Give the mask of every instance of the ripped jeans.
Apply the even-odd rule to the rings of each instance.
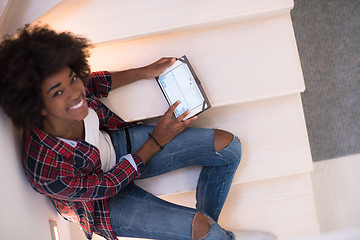
[[[235,173],[241,157],[241,146],[236,136],[232,142],[222,150],[215,152],[214,147],[214,129],[188,128],[176,137],[146,163],[142,171],[141,178],[148,178],[189,166],[202,166],[196,189],[196,209],[186,207],[167,202],[145,191],[132,182],[123,190],[109,200],[109,204],[111,224],[116,235],[120,237],[131,237],[155,239],[178,240],[191,239],[191,232],[194,216],[199,212],[203,213],[214,221],[210,225],[210,232],[204,239],[211,240],[234,239],[232,232],[223,229],[216,223],[227,196]],[[133,153],[148,139],[148,133],[152,133],[153,127],[143,125],[128,128]],[[112,141],[118,158],[127,154],[125,131],[121,130],[111,134]]]

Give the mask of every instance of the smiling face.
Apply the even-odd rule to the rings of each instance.
[[[43,83],[41,89],[44,105],[45,107],[43,111],[43,124],[44,128],[52,129],[52,132],[56,132],[55,130],[67,129],[74,125],[74,122],[82,120],[88,115],[88,108],[85,94],[85,88],[83,83],[69,67],[65,67],[56,73],[46,78]]]

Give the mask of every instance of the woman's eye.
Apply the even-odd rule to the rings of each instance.
[[[74,82],[79,78],[77,76],[73,76],[71,80],[72,84]]]
[[[63,91],[61,90],[57,91],[56,91],[53,96],[54,97],[56,97],[62,94]]]

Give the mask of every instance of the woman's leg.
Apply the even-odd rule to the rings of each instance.
[[[200,173],[196,191],[196,208],[201,211],[205,212],[211,216],[216,221],[217,221],[230,189],[232,181],[241,158],[241,149],[240,142],[238,138],[225,131],[215,130],[214,135],[214,142],[215,144],[212,156],[214,158],[209,162],[214,164],[213,166],[204,165]],[[219,161],[222,165],[217,165]]]
[[[240,143],[237,138],[224,131],[210,129],[188,128],[176,137],[149,160],[142,170],[142,174],[141,178],[146,178],[155,176],[189,166],[203,166],[198,181],[196,197],[197,202],[196,206],[197,210],[205,212],[213,219],[217,220],[226,198],[232,182],[233,178],[241,157],[241,150]],[[153,127],[149,126],[137,126],[128,129],[130,136],[132,152],[134,152],[141,147],[148,137],[148,133],[152,133]],[[116,150],[119,156],[127,154],[125,144],[113,144],[121,150]],[[126,134],[122,134],[124,139]]]
[[[216,222],[230,187],[232,180],[241,157],[241,144],[238,138],[225,131],[206,129],[194,129],[190,128],[178,136],[161,151],[150,160],[142,171],[142,178],[154,176],[188,166],[199,165],[203,166],[199,179],[197,189],[197,210],[166,202],[139,188],[133,182],[110,201],[110,212],[112,225],[117,236],[136,236],[144,238],[165,239],[204,239],[211,240],[215,239],[270,240],[274,240],[273,235],[260,232],[237,232],[235,237],[233,233],[222,229]],[[132,152],[137,150],[146,140],[153,127],[143,126],[138,126],[130,129]],[[119,131],[119,134],[112,134],[112,138],[115,137],[117,156],[127,155],[126,137],[124,131]],[[206,215],[212,215],[215,220]],[[139,222],[136,218],[140,218]]]
[[[160,199],[149,193],[132,183],[123,190],[109,200],[109,204],[111,224],[116,235],[120,237],[138,237],[138,238],[183,240],[190,239],[196,240],[205,238],[208,240],[223,240],[234,239],[234,235],[220,227],[216,222],[211,220],[211,224],[209,228],[209,219],[203,214],[194,209],[173,204]],[[207,231],[201,231],[201,225],[203,220],[208,225]]]

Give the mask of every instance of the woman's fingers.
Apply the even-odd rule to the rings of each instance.
[[[191,123],[192,122],[197,119],[197,116],[194,116],[185,120],[184,119],[191,113],[189,112],[191,111],[187,110],[177,118],[174,121],[176,122],[178,129],[179,133],[187,128]]]
[[[185,112],[180,116],[176,119],[176,121],[181,128],[182,128],[181,131],[187,128],[191,123],[192,122],[198,118],[197,116],[194,116],[185,120],[184,120],[186,116],[191,112],[189,110]]]
[[[166,69],[175,63],[176,59],[177,58],[171,57],[173,58],[162,58],[155,62],[147,66],[146,68],[147,78],[151,79],[156,77],[158,76],[166,70],[164,69]]]
[[[178,101],[177,101],[172,105],[171,105],[165,113],[164,115],[168,115],[166,116],[168,117],[172,118],[171,117],[174,112],[176,108],[180,103],[179,99]]]
[[[197,116],[192,117],[184,121],[184,120],[189,113],[190,115],[190,111],[188,110],[181,114],[180,116],[173,120],[174,121],[177,123],[182,123],[186,122],[189,123],[198,118],[197,117]],[[165,114],[171,115],[168,117],[171,117],[175,110],[178,105],[179,107],[180,101],[178,100],[171,106],[170,106],[168,110]]]
[[[172,115],[174,112],[177,106],[179,106],[180,102],[181,101],[177,101],[172,105],[170,106],[153,130],[153,135],[161,145],[164,145],[171,141],[174,137],[187,128],[191,122],[198,118],[197,117],[193,117],[186,120],[184,120],[186,116],[191,112],[187,111],[177,118],[176,119],[172,119]]]
[[[157,63],[165,65],[167,67],[172,65],[176,60],[176,58],[174,57],[166,57],[162,58],[155,63]]]
[[[167,64],[170,64],[176,61],[176,58],[174,57],[165,57],[161,58],[159,61],[158,59],[158,63],[165,64],[163,63]]]

